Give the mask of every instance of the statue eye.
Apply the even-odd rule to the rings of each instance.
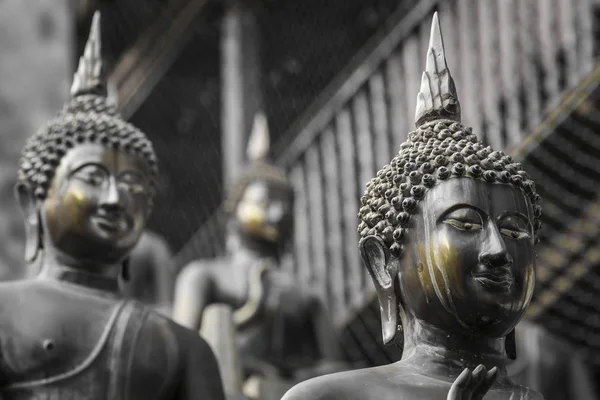
[[[449,224],[456,228],[461,230],[470,231],[481,230],[482,228],[482,224],[480,223],[476,223],[465,221],[463,221],[451,218],[447,218],[443,222]]]
[[[531,238],[530,234],[526,232],[522,231],[500,228],[500,233],[508,237],[516,240],[527,239]]]
[[[471,208],[464,207],[453,211],[449,213],[444,217],[443,222],[452,226],[460,230],[471,231],[476,231],[481,230],[483,226],[483,222],[481,217],[478,212]]]
[[[528,222],[524,221],[521,217],[511,215],[501,219],[498,223],[500,233],[509,238],[517,240],[525,239],[529,239],[531,238],[529,226]]]
[[[98,186],[102,184],[107,178],[107,174],[105,170],[98,166],[88,164],[78,169],[73,175],[77,179],[87,183],[94,186]]]
[[[119,184],[127,190],[135,194],[145,193],[146,187],[140,174],[133,172],[124,172],[119,177]]]

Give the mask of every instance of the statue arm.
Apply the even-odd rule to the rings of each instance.
[[[167,243],[163,240],[160,240],[154,249],[154,263],[155,281],[154,283],[157,296],[157,303],[161,305],[169,305],[173,298],[173,290],[174,270],[172,260],[172,253]]]
[[[181,271],[176,280],[175,287],[173,311],[173,320],[183,326],[195,331],[199,331],[203,310],[210,302],[210,295],[212,284],[211,270],[209,266],[203,265],[199,263],[192,263],[187,266]]]
[[[176,400],[193,400],[197,399],[216,400],[225,400],[225,396],[219,369],[215,356],[206,341],[199,336],[190,331],[187,331],[184,340],[186,345],[182,347],[184,364]]]

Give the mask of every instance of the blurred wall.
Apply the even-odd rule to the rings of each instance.
[[[20,276],[23,272],[23,244],[24,238],[21,214],[13,196],[13,187],[16,180],[17,164],[21,149],[27,138],[35,132],[50,118],[59,111],[67,97],[71,74],[72,46],[72,32],[73,22],[71,0],[1,0],[0,5],[0,222],[0,279],[12,279]]]

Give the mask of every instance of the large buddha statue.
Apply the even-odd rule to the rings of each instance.
[[[235,182],[224,207],[228,217],[226,253],[222,258],[195,261],[183,268],[175,284],[174,320],[191,329],[198,330],[203,323],[209,304],[227,305],[231,311],[230,320],[235,336],[228,348],[234,347],[242,366],[240,380],[246,382],[244,393],[251,398],[280,398],[294,382],[330,371],[338,355],[335,337],[323,304],[317,295],[298,287],[289,273],[281,268],[282,258],[291,237],[293,218],[293,189],[284,172],[268,163],[269,137],[265,116],[259,113],[256,118],[248,146],[248,154],[251,164],[244,174]],[[262,389],[257,389],[256,378],[266,385],[264,378],[286,389],[278,395],[266,395]],[[236,381],[235,377],[228,380],[230,367],[221,366],[227,382]],[[223,348],[227,333],[217,334],[221,343],[214,346]],[[235,383],[225,383],[226,391],[236,391]]]
[[[23,151],[19,166],[16,196],[25,216],[26,234],[26,262],[41,266],[41,272],[31,279],[0,284],[0,396],[5,399],[207,399],[223,400],[224,396],[216,361],[207,343],[195,333],[151,311],[139,302],[123,298],[119,290],[118,278],[126,267],[128,255],[139,239],[151,211],[157,162],[153,146],[144,133],[120,118],[115,107],[107,104],[100,54],[100,15],[93,17],[91,32],[71,90],[71,99],[59,114],[29,140]]]
[[[284,400],[369,399],[542,399],[541,395],[509,380],[506,370],[507,359],[516,357],[514,328],[523,316],[532,298],[534,283],[535,246],[541,211],[540,198],[526,172],[508,156],[481,144],[471,129],[461,124],[458,96],[446,62],[437,14],[433,22],[426,66],[417,100],[416,127],[395,157],[367,185],[359,212],[360,252],[374,283],[380,305],[383,337],[385,343],[396,341],[403,345],[402,360],[389,365],[328,375],[301,383],[287,393]]]

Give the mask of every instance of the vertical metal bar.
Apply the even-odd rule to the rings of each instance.
[[[555,15],[556,5],[554,0],[538,0],[539,32],[539,39],[542,64],[545,78],[543,84],[544,91],[546,95],[547,104],[542,104],[542,109],[546,109],[550,106],[553,106],[558,100],[558,73],[556,61],[557,40],[556,35],[556,20]]]
[[[495,149],[504,149],[504,144],[500,132],[500,117],[498,107],[499,93],[499,84],[497,79],[498,73],[498,63],[497,28],[496,1],[482,1],[478,0],[479,4],[478,14],[479,20],[479,25],[481,64],[480,68],[481,74],[481,88],[480,97],[483,103],[484,112],[486,123],[486,135],[488,143]]]
[[[458,46],[458,30],[462,28],[458,24],[456,13],[457,11],[457,5],[455,1],[448,2],[441,2],[439,8],[439,21],[442,29],[445,52],[448,66],[455,82],[457,89],[459,98],[462,102],[461,94],[462,90],[462,77],[460,72],[462,67]]]
[[[577,83],[580,77],[577,64],[577,49],[575,11],[572,0],[559,0],[558,9],[558,22],[560,35],[559,42],[559,51],[564,52],[564,58],[566,74],[566,87],[558,88],[562,90],[573,88]]]
[[[357,219],[356,215],[358,211],[357,191],[356,182],[357,176],[356,172],[355,159],[356,150],[353,136],[351,116],[349,110],[345,108],[339,112],[336,118],[336,129],[340,147],[340,177],[342,181],[343,211],[343,216],[344,222],[343,226],[344,248],[346,252],[348,285],[347,288],[351,307],[361,299],[361,289],[362,285],[361,272],[362,264],[360,261],[357,245],[358,241],[357,226]]]
[[[401,49],[405,74],[405,93],[406,99],[405,103],[407,107],[406,111],[407,121],[409,122],[410,130],[414,130],[414,119],[416,107],[416,101],[419,90],[422,70],[419,61],[420,54],[418,46],[419,46],[419,39],[416,32],[406,39]]]
[[[256,21],[251,8],[235,0],[227,10],[222,26],[222,71],[223,79],[222,94],[223,100],[222,120],[223,128],[222,145],[224,162],[223,171],[224,187],[229,187],[229,182],[239,175],[244,159],[244,151],[254,114],[262,107],[260,90],[258,46]]]
[[[352,103],[352,110],[354,118],[354,123],[356,136],[358,159],[358,167],[359,173],[358,175],[360,191],[356,191],[358,195],[362,195],[362,190],[364,186],[374,175],[376,171],[376,163],[374,159],[373,144],[373,137],[370,125],[368,110],[368,104],[363,89],[354,96]],[[340,137],[340,144],[348,139]]]
[[[335,132],[329,128],[324,133],[322,139],[323,170],[325,177],[325,185],[326,191],[325,196],[327,232],[327,247],[329,263],[328,268],[330,277],[328,287],[331,294],[331,315],[335,316],[336,320],[344,320],[348,311],[345,293],[345,276],[343,255],[342,222],[342,211],[343,203],[340,197],[340,192],[341,186],[346,183],[341,181],[338,166],[338,153]]]
[[[594,65],[593,52],[594,39],[592,22],[593,10],[591,0],[577,0],[576,8],[577,6],[578,21],[577,25],[578,29],[578,56],[580,71],[580,78],[592,71]]]
[[[368,112],[368,105],[364,91],[360,90],[355,96],[352,105],[357,146],[357,161],[358,172],[357,176],[358,182],[357,187],[358,189],[356,195],[358,199],[362,196],[366,183],[370,181],[375,175],[377,169],[373,152],[373,135],[371,130]],[[369,281],[368,272],[363,268],[361,262],[361,268],[357,272],[360,277],[360,286],[361,290],[365,287],[365,283]],[[357,218],[354,219],[358,223]],[[356,212],[359,212],[357,207]],[[360,302],[360,299],[355,300]]]
[[[391,159],[390,139],[385,98],[384,79],[380,71],[373,75],[369,81],[370,97],[370,103],[371,127],[372,125],[376,144],[376,159],[381,166],[385,165]]]
[[[472,0],[458,0],[457,4],[458,10],[458,24],[459,28],[458,45],[461,59],[463,64],[460,71],[462,84],[462,90],[464,94],[460,96],[461,106],[461,110],[463,114],[463,122],[472,127],[475,134],[481,138],[482,114],[480,108],[480,72],[478,44],[476,4],[472,4]]]
[[[505,147],[517,145],[520,141],[521,136],[520,131],[520,109],[518,100],[519,74],[519,68],[517,54],[517,36],[518,28],[516,25],[516,6],[515,2],[520,0],[505,0],[498,3],[499,9],[499,21],[500,51],[499,55],[500,69],[503,91],[503,101],[505,109],[505,114],[500,116],[505,120],[502,123],[506,130],[507,138],[508,142]]]
[[[403,94],[404,90],[403,78],[404,72],[399,52],[394,52],[390,58],[386,63],[386,76],[387,86],[386,84],[389,121],[391,136],[391,141],[394,155],[400,151],[400,145],[405,139],[408,132],[408,121],[406,115],[405,98]],[[359,182],[360,186],[366,184],[366,182]]]
[[[525,124],[522,128],[522,132],[527,132],[539,124],[541,117],[541,110],[539,92],[539,87],[537,79],[537,71],[536,64],[538,61],[536,37],[536,13],[533,1],[517,1],[517,15],[519,34],[519,40],[521,47],[521,55],[520,64],[523,76],[522,91],[519,95],[523,99],[521,103],[526,107],[526,117],[524,120]]]
[[[323,223],[325,216],[323,205],[322,180],[322,174],[321,163],[319,153],[319,142],[315,141],[307,150],[306,155],[307,185],[309,204],[310,232],[310,238],[312,246],[313,256],[313,262],[312,269],[314,274],[312,284],[318,285],[318,290],[323,300],[328,301],[326,271],[327,266],[326,249],[325,241],[326,239]]]
[[[295,192],[294,213],[295,217],[294,228],[294,251],[297,275],[300,285],[305,287],[310,284],[311,278],[311,266],[312,264],[311,249],[309,241],[309,225],[306,217],[308,212],[308,204],[305,174],[303,163],[299,161],[292,169],[290,173],[290,180],[294,188]]]

